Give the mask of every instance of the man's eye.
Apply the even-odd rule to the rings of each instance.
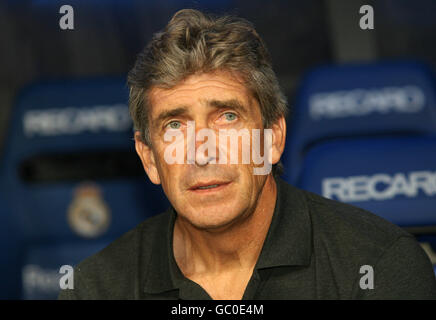
[[[166,126],[169,127],[171,129],[180,129],[181,127],[181,123],[178,121],[172,121]]]
[[[226,120],[228,121],[232,121],[236,120],[237,116],[233,113],[225,113],[224,115]]]

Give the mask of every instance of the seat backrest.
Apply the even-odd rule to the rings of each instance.
[[[324,141],[341,137],[349,137],[389,135],[411,135],[436,134],[436,97],[433,73],[425,66],[418,63],[407,62],[393,62],[373,64],[333,66],[321,67],[311,72],[304,78],[295,103],[294,112],[290,121],[285,152],[283,156],[283,161],[286,170],[285,179],[291,183],[295,183],[304,159],[305,152],[318,143]]]
[[[308,151],[298,186],[328,198],[351,204],[363,208],[380,216],[398,225],[416,231],[436,231],[436,138],[367,138],[365,139],[340,139],[319,145]]]
[[[18,229],[9,231],[19,235],[23,246],[20,253],[22,264],[16,268],[22,274],[23,298],[56,298],[58,289],[59,266],[77,263],[98,250],[145,219],[166,209],[168,203],[160,187],[149,182],[134,149],[132,125],[127,108],[128,93],[124,78],[96,78],[36,84],[22,90],[13,112],[8,136],[0,167],[0,190],[9,209],[6,215],[10,215]]]

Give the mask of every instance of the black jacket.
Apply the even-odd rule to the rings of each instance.
[[[294,188],[282,180],[277,179],[278,192],[276,206],[270,228],[252,276],[242,299],[436,299],[436,281],[430,261],[413,236],[396,226],[362,209],[323,198],[315,194]],[[176,263],[172,251],[172,236],[176,212],[171,208],[166,212],[150,218],[77,266],[74,275],[74,289],[63,290],[58,299],[210,299],[209,295],[199,285],[183,276]],[[372,267],[373,281],[369,279]]]

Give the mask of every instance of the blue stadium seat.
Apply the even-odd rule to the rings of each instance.
[[[308,190],[328,198],[351,204],[368,210],[404,228],[416,236],[417,240],[424,245],[436,271],[436,137],[417,137],[397,138],[382,138],[338,139],[316,145],[307,152],[301,174],[297,179],[297,185],[303,189]]]
[[[317,144],[332,139],[344,137],[373,136],[389,136],[434,135],[436,131],[436,94],[433,74],[425,65],[409,62],[391,62],[386,63],[321,67],[311,72],[304,78],[295,103],[293,117],[289,124],[286,147],[282,160],[285,167],[285,173],[284,178],[289,182],[295,184],[301,169],[307,151]]]
[[[5,149],[0,160],[0,198],[2,228],[7,229],[9,241],[1,246],[0,263],[8,266],[6,272],[0,274],[0,283],[9,283],[0,289],[1,295],[9,298],[46,299],[56,298],[59,290],[59,268],[63,265],[74,265],[102,248],[116,238],[147,218],[166,209],[168,203],[160,187],[150,183],[134,150],[132,126],[127,107],[128,93],[124,78],[96,78],[35,84],[22,91],[14,107]]]
[[[427,66],[412,62],[391,62],[385,63],[321,67],[309,73],[304,79],[296,100],[293,117],[289,124],[286,149],[282,159],[285,169],[284,179],[301,188],[369,210],[407,229],[425,242],[436,248],[436,192],[435,188],[436,165],[436,93],[433,73]]]
[[[322,144],[311,149],[307,154],[301,175],[298,180],[298,185],[302,188],[332,199],[351,204],[368,210],[402,227],[417,231],[422,230],[436,230],[436,138],[367,138],[365,139],[340,139]]]

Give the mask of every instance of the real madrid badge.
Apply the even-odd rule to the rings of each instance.
[[[84,183],[75,188],[73,199],[68,210],[68,222],[72,229],[79,235],[83,237],[90,238],[96,237],[101,235],[108,229],[110,222],[110,212],[108,207],[105,203],[100,189],[97,185],[90,183]]]

